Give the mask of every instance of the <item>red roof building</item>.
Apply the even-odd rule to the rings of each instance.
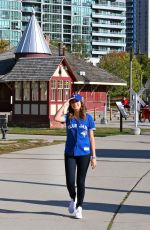
[[[84,98],[88,112],[95,110],[99,112],[103,110],[106,102],[107,93],[111,86],[121,85],[126,86],[126,82],[111,74],[90,64],[81,59],[79,59],[68,53],[63,53],[64,49],[58,49],[52,46],[49,47],[42,33],[34,14],[33,14],[23,35],[15,51],[3,54],[0,58],[0,112],[5,112],[12,111],[10,119],[12,124],[20,126],[33,127],[55,127],[60,125],[54,121],[54,116],[56,112],[65,101],[70,97],[73,92],[79,92]]]

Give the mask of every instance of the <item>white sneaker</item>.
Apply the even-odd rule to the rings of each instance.
[[[75,218],[80,219],[82,219],[82,207],[79,206],[76,210],[75,208]]]
[[[71,200],[71,201],[68,208],[69,213],[72,213],[70,214],[74,213],[76,206],[76,200],[74,201],[75,200]]]

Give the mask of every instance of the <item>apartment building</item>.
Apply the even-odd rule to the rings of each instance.
[[[92,57],[92,60],[98,61],[102,56],[112,51],[123,51],[128,50],[132,47],[135,53],[143,53],[150,57],[150,0],[0,0],[0,39],[10,40],[10,47],[13,47],[17,45],[22,33],[26,27],[31,15],[32,10],[34,9],[37,19],[44,33],[48,34],[51,40],[62,41],[69,47],[72,52],[77,52],[77,45],[83,42],[82,52]]]
[[[23,32],[26,27],[28,22],[29,22],[31,16],[31,12],[33,11],[33,8],[36,14],[36,18],[41,26],[42,18],[42,0],[21,0],[22,2],[22,30]]]
[[[10,47],[12,46],[16,46],[21,36],[21,17],[22,19],[21,10],[22,6],[20,0],[1,0],[0,3],[0,39],[4,39],[10,41]]]
[[[92,57],[95,59],[101,58],[104,55],[112,51],[124,51],[126,47],[126,1],[124,0],[95,0],[92,4]]]
[[[51,40],[62,41],[68,46],[69,46],[72,52],[76,52],[75,44],[84,43],[84,48],[90,55],[91,47],[91,0],[35,0],[22,0],[22,15],[23,15],[22,19],[23,31],[26,26],[31,14],[33,7],[36,13],[36,17],[44,33],[48,34]]]
[[[136,35],[136,47],[139,53],[146,54],[149,58],[150,56],[150,0],[137,0],[137,12]]]
[[[135,27],[134,26],[136,22],[136,13],[135,9],[136,5],[134,5],[135,0],[126,0],[126,50],[132,49],[130,48],[134,46],[135,37],[134,39],[134,37],[136,34],[134,30]]]

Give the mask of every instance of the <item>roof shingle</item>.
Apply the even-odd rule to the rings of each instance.
[[[88,84],[111,85],[122,85],[126,86],[127,85],[126,81],[125,81],[114,75],[89,63],[82,59],[79,59],[75,56],[67,52],[66,51],[65,57],[63,56],[58,56],[58,48],[54,47],[55,46],[50,46],[50,48],[52,52],[52,56],[40,58],[31,57],[21,58],[15,63],[15,59],[12,58],[12,60],[6,59],[6,55],[2,54],[4,55],[4,59],[8,61],[8,65],[9,67],[7,70],[7,66],[4,70],[3,61],[1,56],[0,64],[3,68],[3,73],[6,75],[1,77],[1,81],[20,81],[31,80],[29,81],[35,80],[37,81],[44,80],[48,81],[53,74],[57,67],[62,61],[64,58],[68,64],[73,72],[74,75],[77,80],[77,81],[73,83],[78,84],[78,83],[83,84]],[[85,76],[81,75],[81,71],[85,73]],[[0,70],[0,75],[4,75],[1,72]],[[16,65],[13,67],[14,63]],[[13,69],[10,71],[11,67]],[[9,56],[13,56],[13,53],[12,55]]]
[[[53,74],[59,64],[62,62],[63,58],[64,57],[50,57],[48,58],[20,58],[17,62],[13,69],[7,74],[2,78],[2,80],[7,81],[30,81],[34,80],[39,81],[48,81]]]

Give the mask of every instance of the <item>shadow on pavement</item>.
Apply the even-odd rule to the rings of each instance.
[[[73,218],[73,216],[63,214],[59,213],[51,212],[37,212],[33,211],[35,212],[29,211],[20,211],[14,210],[0,209],[0,214],[4,213],[7,214],[32,214],[43,215],[47,215],[60,216],[69,218]]]
[[[150,151],[148,150],[130,150],[114,149],[96,149],[96,153],[97,157],[110,158],[128,158],[145,159],[150,159]],[[136,149],[136,146],[135,147]]]
[[[13,183],[31,184],[34,185],[46,186],[59,187],[66,187],[66,185],[61,184],[45,183],[40,182],[28,181],[11,180],[6,179],[0,179],[0,182]],[[122,189],[108,188],[96,187],[92,187],[86,186],[86,189],[93,190],[105,191],[114,192],[121,192],[126,193],[130,191],[128,190]],[[150,191],[133,190],[132,193],[137,193],[150,194]]]
[[[40,200],[29,200],[4,198],[0,198],[0,201],[6,202],[25,203],[31,204],[34,205],[34,204],[39,205],[46,205],[50,206],[63,207],[67,208],[68,206],[68,201],[48,200],[44,201]],[[98,203],[88,202],[84,202],[83,209],[86,210],[99,211],[104,212],[115,213],[119,206],[119,204]],[[139,214],[150,215],[150,206],[146,206],[128,205],[122,205],[121,210],[120,208],[119,213],[128,213]],[[0,209],[0,213],[12,213],[16,214],[27,213],[37,214],[48,215],[55,215],[67,217],[70,215],[59,214],[61,213],[47,212],[49,211],[45,212],[20,211],[14,210]],[[31,205],[30,208],[31,210]]]

